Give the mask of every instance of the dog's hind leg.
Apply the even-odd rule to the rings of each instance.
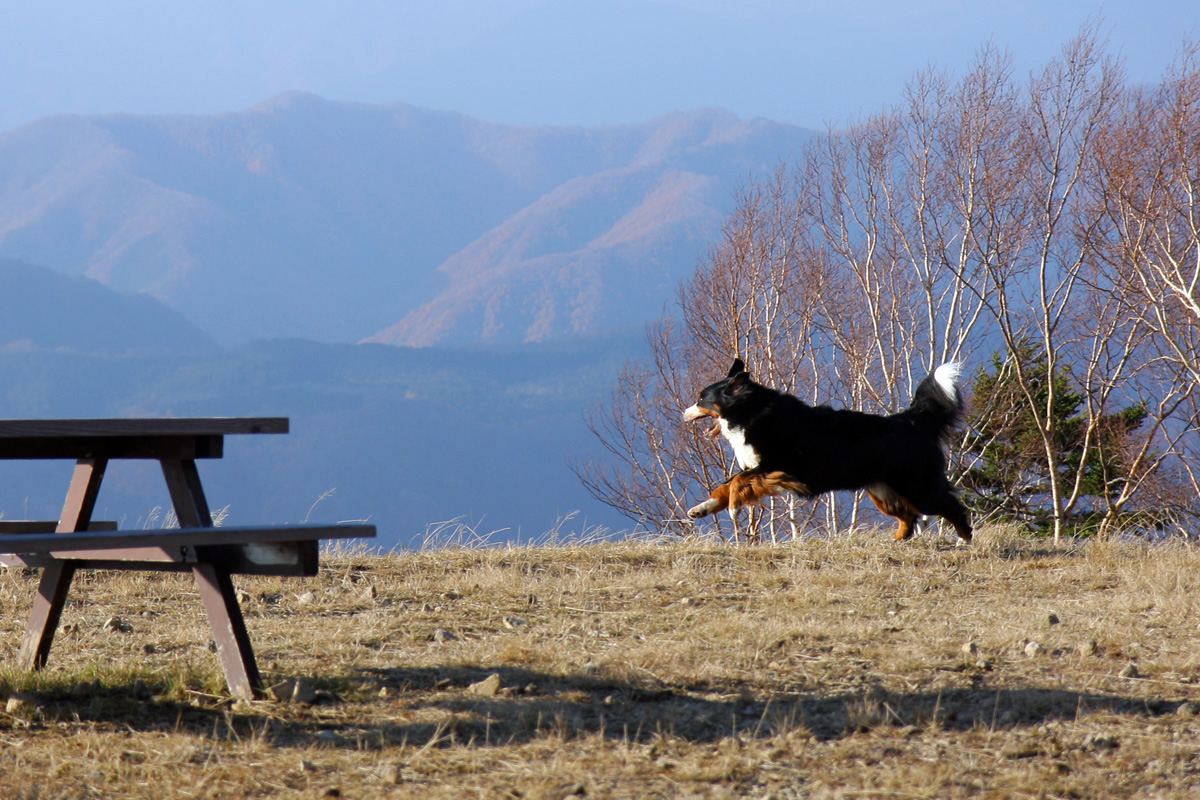
[[[899,522],[899,526],[894,538],[897,542],[911,538],[917,529],[919,520],[922,515],[909,501],[887,485],[876,483],[867,488],[867,494],[877,507],[885,514],[896,518]]]
[[[956,496],[948,481],[928,494],[911,498],[915,506],[924,514],[940,516],[953,526],[958,537],[958,544],[969,544],[972,540],[972,528],[968,512]]]

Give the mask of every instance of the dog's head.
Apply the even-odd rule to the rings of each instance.
[[[698,401],[683,412],[683,421],[693,421],[708,416],[720,420],[728,408],[736,404],[740,398],[744,397],[751,382],[742,360],[738,358],[734,362],[725,378],[710,385],[701,390]],[[708,434],[714,437],[720,432],[719,424],[714,424]]]

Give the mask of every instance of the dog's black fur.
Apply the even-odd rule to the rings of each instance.
[[[969,516],[946,477],[946,460],[942,445],[963,414],[963,401],[956,385],[957,366],[946,364],[920,382],[909,409],[887,416],[806,404],[798,398],[753,382],[740,359],[736,359],[726,378],[704,388],[696,405],[685,411],[685,419],[716,418],[714,425],[733,445],[743,470],[713,492],[709,500],[689,510],[689,516],[702,517],[727,507],[732,515],[740,507],[788,489],[810,498],[833,490],[865,490],[882,512],[900,519],[897,540],[910,537],[921,515],[938,515],[950,522],[963,542],[970,542],[972,533]]]

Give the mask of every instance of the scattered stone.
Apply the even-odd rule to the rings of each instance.
[[[309,705],[314,704],[318,698],[317,692],[308,680],[301,678],[296,681],[292,701]]]
[[[251,595],[247,592],[240,589],[236,591],[236,598],[239,604],[245,603],[251,600]]]
[[[377,599],[378,593],[374,584],[369,583],[360,594],[361,599],[369,601]]]
[[[1050,613],[1047,618],[1048,625],[1056,625],[1060,624],[1060,619],[1056,613]]]
[[[1139,677],[1140,673],[1135,663],[1130,662],[1119,673],[1120,677],[1130,679]]]
[[[444,629],[439,628],[434,631],[433,638],[433,642],[442,643],[455,641],[459,638],[451,632]]]
[[[514,616],[505,616],[502,620],[504,627],[510,630],[516,630],[524,627],[528,624],[526,619]]]
[[[1085,656],[1095,656],[1099,654],[1099,646],[1095,639],[1089,639],[1083,646],[1082,651]]]
[[[116,632],[129,633],[133,631],[132,625],[124,620],[116,616],[112,616],[106,620],[101,629]]]
[[[444,691],[453,685],[453,681],[449,678],[439,679],[435,684],[435,689],[439,691]]]
[[[435,611],[434,607],[428,603],[424,603],[421,609],[421,613],[431,613]]]
[[[143,653],[146,655],[152,655],[156,653],[156,649],[154,645],[150,643],[146,643],[148,644],[143,645]]]
[[[296,681],[292,679],[288,679],[271,686],[265,690],[268,696],[278,702],[285,702],[291,699],[295,692]]]
[[[446,600],[455,600],[460,599],[461,595],[458,591],[454,590],[449,590],[449,591],[442,593],[441,597]]]
[[[1181,703],[1176,712],[1179,716],[1186,717],[1194,717],[1200,714],[1200,703],[1199,703],[1189,701]]]
[[[495,696],[500,691],[502,682],[499,673],[493,673],[483,680],[469,685],[466,690],[468,693],[480,696],[489,697]]]
[[[982,671],[989,671],[993,669],[994,665],[992,661],[986,659],[982,659],[977,661],[975,665],[976,668]]]
[[[969,641],[960,648],[964,654],[974,657],[974,656],[978,655],[979,650],[977,644],[973,641]]]
[[[390,696],[390,692],[388,686],[382,686],[378,692],[378,697],[382,698],[386,698]]]
[[[312,591],[307,591],[297,597],[297,600],[300,605],[308,605],[315,601],[316,597]]]
[[[40,715],[44,704],[31,692],[18,692],[13,694],[8,698],[5,708],[6,713],[13,716],[29,719]]]
[[[1119,747],[1119,742],[1116,737],[1102,734],[1088,734],[1082,744],[1083,749],[1096,751],[1105,750],[1111,750]]]
[[[684,597],[679,600],[679,605],[687,607],[688,606],[694,606],[696,603],[695,599],[691,597]]]
[[[1044,649],[1037,641],[1030,641],[1025,646],[1024,651],[1027,657],[1036,657],[1042,653]]]
[[[297,702],[311,705],[316,702],[318,697],[317,693],[308,680],[302,678],[298,679],[287,679],[271,686],[266,689],[267,695],[278,702]]]

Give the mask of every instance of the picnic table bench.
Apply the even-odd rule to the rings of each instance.
[[[312,576],[318,569],[318,542],[323,539],[374,537],[374,525],[289,525],[250,527],[214,527],[195,459],[223,457],[224,435],[288,432],[287,418],[190,418],[172,419],[0,420],[0,459],[74,459],[76,463],[58,521],[0,521],[0,565],[36,567],[43,569],[18,656],[19,667],[35,670],[45,665],[73,576],[78,569],[192,571],[206,610],[220,660],[232,695],[248,700],[262,693],[262,683],[231,577],[235,574]],[[153,459],[160,463],[180,528],[117,530],[115,523],[91,520],[102,479],[110,459]]]

